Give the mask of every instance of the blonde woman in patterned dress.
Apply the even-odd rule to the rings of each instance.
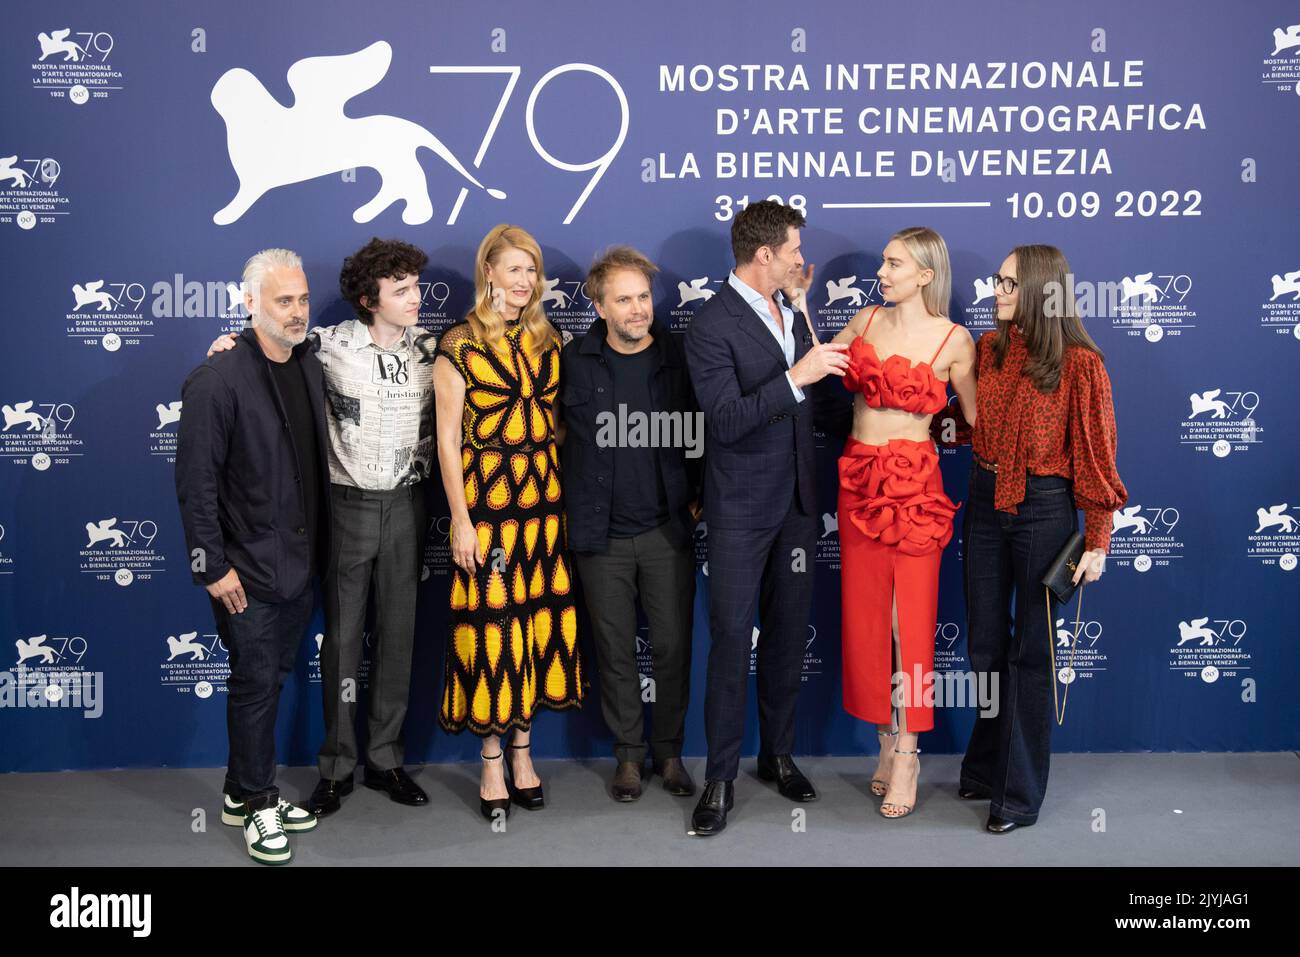
[[[490,821],[508,813],[511,800],[530,810],[544,806],[543,791],[528,751],[532,718],[539,705],[561,711],[581,704],[582,692],[571,569],[567,555],[552,406],[558,390],[561,340],[539,304],[545,284],[541,249],[524,229],[502,224],[493,228],[479,246],[475,269],[475,303],[465,321],[445,331],[438,344],[434,372],[439,466],[451,513],[451,552],[454,565],[450,602],[451,622],[439,723],[449,734],[468,729],[482,737],[481,811]]]

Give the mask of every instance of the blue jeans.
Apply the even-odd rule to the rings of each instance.
[[[299,598],[282,602],[265,602],[247,594],[247,609],[241,613],[231,615],[220,602],[212,601],[219,636],[228,650],[231,671],[228,683],[227,715],[229,758],[224,793],[244,802],[249,813],[277,805],[280,796],[275,781],[276,755],[274,735],[279,695],[286,677],[293,671],[301,639],[308,624],[314,604],[314,589],[308,586]]]
[[[998,674],[998,713],[995,717],[978,716],[961,767],[960,786],[991,796],[990,814],[1021,824],[1034,824],[1043,801],[1049,769],[1052,725],[1054,719],[1049,634],[1043,576],[1079,523],[1071,481],[1053,476],[1027,476],[1026,496],[1015,515],[993,509],[995,474],[973,464],[963,529],[964,586],[968,619],[968,653],[973,671]]]

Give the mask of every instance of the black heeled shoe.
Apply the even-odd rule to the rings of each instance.
[[[998,816],[991,813],[986,823],[986,830],[991,833],[998,834],[1004,834],[1023,827],[1032,826],[1028,824],[1021,824]]]
[[[545,805],[542,785],[526,788],[515,787],[513,769],[507,760],[505,767],[508,773],[506,783],[511,799],[522,807],[528,810],[535,810],[542,809]],[[529,750],[530,744],[521,745],[510,744],[509,749],[514,750]]]
[[[509,798],[495,799],[487,799],[480,796],[480,809],[483,816],[491,822],[495,823],[498,811],[502,812],[506,819],[509,815],[511,802]],[[502,753],[498,752],[495,756],[481,755],[483,761],[502,760]]]

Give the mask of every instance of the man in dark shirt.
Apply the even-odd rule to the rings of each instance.
[[[684,358],[668,328],[654,322],[651,283],[658,268],[636,249],[614,246],[591,267],[586,285],[599,317],[585,336],[567,343],[562,354],[560,420],[564,428],[562,454],[568,535],[595,637],[604,717],[615,739],[617,766],[611,792],[617,801],[633,801],[639,797],[646,746],[643,734],[643,700],[654,702],[651,743],[655,768],[672,794],[690,796],[695,788],[680,759],[688,694],[695,571],[692,546],[704,424],[692,397]],[[642,678],[637,668],[637,597],[649,621],[654,678]]]
[[[286,832],[309,831],[317,825],[317,816],[280,798],[275,781],[275,726],[279,692],[293,665],[314,604],[313,580],[325,566],[330,528],[324,484],[327,473],[323,375],[319,361],[305,342],[309,307],[307,282],[299,256],[285,249],[267,249],[250,258],[244,270],[245,300],[251,319],[242,347],[214,355],[191,373],[184,384],[176,466],[177,493],[194,578],[210,595],[219,634],[229,653],[227,717],[230,756],[223,797],[222,822],[243,827],[249,856],[265,864],[288,863],[292,853]]]

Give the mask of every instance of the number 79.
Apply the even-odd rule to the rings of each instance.
[[[571,223],[619,152],[625,140],[629,123],[629,105],[624,92],[617,80],[602,68],[587,63],[571,63],[555,67],[542,76],[532,88],[526,105],[525,122],[530,142],[537,154],[552,167],[570,172],[594,171],[563,221],[566,226]],[[598,157],[583,163],[568,163],[553,156],[541,143],[536,130],[535,117],[536,102],[548,82],[571,71],[592,73],[605,81],[615,93],[620,106],[620,122],[618,134],[609,149]],[[504,74],[509,78],[473,160],[474,167],[478,169],[486,154],[521,73],[520,66],[429,66],[431,74]],[[468,188],[461,188],[446,224],[455,225],[468,192]]]

